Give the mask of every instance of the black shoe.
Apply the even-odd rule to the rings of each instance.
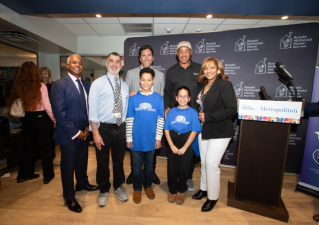
[[[205,191],[199,190],[197,193],[192,196],[192,199],[199,200],[200,200],[204,197],[207,197],[207,191]]]
[[[75,198],[71,200],[65,200],[65,204],[67,205],[69,210],[75,212],[79,213],[82,212],[82,209],[78,202],[75,199]]]
[[[132,171],[127,178],[126,183],[126,184],[130,185],[128,184],[132,184]]]
[[[31,180],[39,178],[39,174],[34,174],[29,177],[23,178],[21,178],[17,177],[17,183],[19,183],[29,180]]]
[[[84,185],[86,186],[82,186],[76,185],[76,191],[80,191],[84,190],[91,191],[95,191],[99,189],[99,186],[88,184]]]
[[[207,200],[203,205],[201,209],[202,212],[207,212],[212,210],[216,204],[218,200],[219,199],[215,200],[211,200],[207,199]]]
[[[55,175],[51,176],[53,177],[45,178],[43,180],[44,184],[46,184],[50,183],[51,180],[54,179]]]
[[[157,185],[159,185],[160,184],[160,180],[156,174],[155,173],[154,171],[153,183]]]

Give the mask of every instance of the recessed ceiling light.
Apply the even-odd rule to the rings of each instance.
[[[173,30],[172,28],[168,27],[169,28],[165,28],[166,32],[169,33]]]
[[[214,16],[210,14],[206,16],[208,17],[206,18],[212,18]]]
[[[284,16],[280,19],[284,19],[282,20],[287,19],[288,19],[288,16]]]
[[[102,16],[100,14],[96,14],[96,17],[101,18]]]

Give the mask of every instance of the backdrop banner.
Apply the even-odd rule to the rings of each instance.
[[[206,33],[129,38],[125,42],[124,48],[125,68],[125,75],[128,70],[139,67],[138,52],[139,48],[145,44],[152,46],[155,58],[152,67],[165,73],[169,68],[178,62],[176,55],[177,46],[180,41],[189,41],[193,47],[192,61],[196,62],[201,64],[205,58],[210,56],[216,57],[221,61],[226,73],[233,85],[236,96],[242,99],[260,99],[260,86],[264,86],[268,94],[278,100],[283,101],[289,100],[293,96],[293,92],[278,80],[278,75],[274,72],[275,62],[281,62],[294,78],[293,82],[296,86],[298,92],[298,96],[310,101],[312,92],[318,46],[319,30],[319,23],[309,23],[284,26],[247,29]],[[300,173],[307,128],[307,120],[302,118],[300,124],[292,125],[290,136],[288,153],[286,164],[286,171],[291,172]],[[239,121],[234,119],[234,123],[235,134],[222,160],[222,164],[231,165],[236,165],[236,157],[239,125]],[[166,146],[162,146],[160,155],[166,155],[167,151]]]
[[[302,164],[302,168],[300,178],[298,185],[304,186],[304,187],[312,189],[319,192],[319,115],[314,115],[309,117],[309,122],[307,132],[306,141],[303,160]],[[316,70],[314,82],[313,87],[314,87],[311,102],[319,102],[319,69],[317,66]]]

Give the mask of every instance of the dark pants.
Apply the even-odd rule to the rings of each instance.
[[[155,175],[156,162],[157,156],[159,152],[159,149],[155,150],[153,158],[153,171]],[[133,170],[132,163],[132,155],[130,150],[131,160],[131,165],[130,163],[131,167],[131,174]]]
[[[24,145],[19,165],[18,179],[21,179],[30,177],[34,174],[35,164],[35,157],[37,148],[40,151],[42,164],[43,174],[44,178],[51,179],[54,175],[53,158],[51,150],[51,120],[45,111],[35,111],[33,112],[26,112],[25,116],[22,120],[22,132],[24,141]]]
[[[142,189],[142,183],[144,187],[145,188],[151,188],[154,175],[153,164],[153,158],[155,153],[155,149],[151,151],[144,152],[140,151],[131,151],[132,160],[133,176],[133,187],[134,191],[141,191]],[[144,164],[144,168],[143,170],[143,166]]]
[[[175,194],[178,192],[182,193],[186,192],[188,188],[187,184],[187,180],[190,168],[190,164],[193,150],[190,145],[183,155],[174,154],[172,151],[170,146],[168,146],[168,185],[170,194]],[[191,132],[183,133],[185,134],[180,134],[172,130],[170,132],[170,136],[174,145],[179,149],[183,147],[188,139]]]
[[[97,173],[96,178],[98,186],[99,185],[101,193],[109,192],[111,185],[109,178],[110,177],[109,162],[110,149],[111,149],[111,153],[113,165],[113,186],[115,190],[123,183],[125,182],[125,176],[123,166],[123,162],[126,149],[126,125],[127,124],[123,123],[119,126],[114,124],[101,123],[99,128],[99,132],[103,140],[104,144],[99,151],[96,147],[97,169]]]
[[[191,144],[190,146],[192,149],[191,159],[189,171],[187,180],[188,179],[192,179],[194,170],[195,168],[195,162],[194,155],[196,154],[193,149],[192,146]]]
[[[78,186],[83,186],[89,183],[87,174],[88,154],[88,140],[83,141],[79,139],[73,139],[72,144],[64,145],[60,145],[61,155],[61,161],[60,165],[61,169],[61,175],[63,190],[63,196],[66,200],[70,200],[75,197],[74,182],[74,172],[75,176]]]

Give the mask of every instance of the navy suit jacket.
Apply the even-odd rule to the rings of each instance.
[[[80,93],[69,75],[68,75],[63,78],[53,83],[51,90],[51,102],[53,113],[55,117],[57,122],[55,130],[55,139],[57,145],[65,145],[73,143],[72,137],[74,136],[81,130],[83,131],[89,124],[87,111],[86,107],[82,102]],[[81,80],[87,95],[87,101],[89,98],[90,83],[83,80]]]

